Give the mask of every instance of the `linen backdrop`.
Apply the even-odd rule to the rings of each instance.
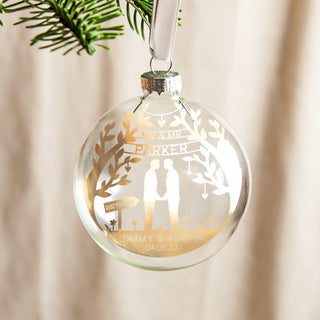
[[[320,319],[320,138],[320,0],[249,0],[243,1],[183,0],[183,27],[178,30],[174,52],[174,69],[181,73],[183,80],[183,95],[210,104],[234,126],[245,146],[252,164],[253,186],[251,204],[244,219],[229,242],[216,256],[197,266],[180,271],[162,272],[143,271],[126,265],[105,254],[93,241],[82,226],[74,205],[72,187],[73,167],[81,144],[99,117],[111,107],[140,94],[139,75],[148,70],[149,54],[147,45],[126,26],[126,36],[110,43],[111,52],[100,50],[93,56],[70,54],[63,58],[61,52],[51,53],[27,47],[33,32],[20,26],[10,26],[22,14],[3,16],[5,27],[0,29],[0,238],[0,319],[69,319],[155,320],[172,319],[266,320],[281,319]]]

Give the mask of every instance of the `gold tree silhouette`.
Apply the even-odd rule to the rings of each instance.
[[[138,221],[137,220],[133,220],[132,223],[134,227],[134,231],[136,231],[136,228],[138,224]]]
[[[214,222],[214,228],[216,231],[217,228],[216,223],[217,225],[218,215],[217,217],[216,215],[212,217],[212,219]]]
[[[209,225],[211,221],[210,219],[206,219],[205,221],[207,229],[209,229]]]
[[[137,113],[138,120],[136,125],[131,130],[131,123],[134,117],[133,111],[129,113],[124,113],[124,117],[125,119],[122,124],[125,130],[123,134],[122,130],[116,136],[109,133],[115,127],[115,123],[110,123],[105,126],[104,131],[100,133],[100,142],[95,147],[95,151],[99,158],[92,161],[93,168],[87,177],[83,176],[83,185],[86,203],[90,213],[97,226],[102,230],[95,216],[94,209],[94,200],[95,196],[106,197],[112,196],[108,191],[108,189],[117,185],[125,186],[132,181],[128,180],[126,174],[120,177],[119,170],[124,164],[127,172],[130,170],[130,163],[136,163],[142,160],[141,159],[128,156],[121,162],[120,158],[124,155],[124,145],[127,143],[131,143],[136,141],[134,135],[142,126],[149,127],[155,126],[149,121],[149,117],[144,117],[144,112],[145,108],[141,108]],[[101,183],[100,189],[96,189],[100,174],[109,161],[114,157],[114,164],[110,163],[108,167],[108,172],[110,176],[109,180]],[[105,147],[106,142],[114,140],[116,139],[114,146],[107,150]]]
[[[114,228],[117,223],[118,222],[114,219],[110,221],[110,223],[112,227],[112,231],[114,231]]]
[[[185,229],[189,229],[188,228],[189,217],[188,216],[184,216],[183,219],[185,223]]]

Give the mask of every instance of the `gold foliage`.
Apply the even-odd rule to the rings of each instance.
[[[111,196],[109,189],[117,185],[126,186],[132,181],[126,178],[129,176],[126,174],[122,175],[118,172],[123,165],[127,173],[130,171],[132,163],[137,163],[142,160],[139,158],[132,158],[131,156],[127,156],[122,160],[124,153],[124,144],[137,141],[134,135],[142,126],[149,127],[155,126],[149,121],[149,117],[144,117],[144,109],[137,112],[138,118],[138,123],[131,129],[131,123],[136,115],[132,112],[128,113],[124,113],[124,120],[122,124],[124,128],[124,132],[120,131],[117,135],[110,134],[111,130],[115,127],[115,123],[108,123],[104,128],[104,132],[100,132],[99,137],[99,143],[96,144],[95,148],[95,152],[98,157],[92,161],[93,168],[87,177],[83,177],[84,190],[86,202],[90,213],[97,226],[100,227],[95,217],[94,208],[94,200],[95,196],[98,196],[106,198]],[[97,189],[97,184],[102,171],[109,162],[108,171],[110,177],[108,181],[103,181],[99,189]],[[115,140],[116,137],[116,140],[111,148],[106,149],[106,143]]]

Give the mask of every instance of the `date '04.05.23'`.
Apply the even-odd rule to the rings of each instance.
[[[178,244],[157,244],[155,245],[147,244],[145,247],[146,252],[153,251],[177,251],[178,249]]]

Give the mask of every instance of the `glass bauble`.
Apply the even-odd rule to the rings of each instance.
[[[77,208],[83,223],[89,233],[99,246],[116,258],[131,265],[147,269],[164,270],[182,268],[196,264],[208,258],[217,252],[230,237],[236,228],[247,207],[250,191],[250,170],[246,154],[235,132],[216,112],[200,103],[185,100],[179,96],[180,86],[180,76],[176,73],[150,72],[142,75],[144,95],[125,102],[105,114],[98,122],[82,146],[75,169],[74,184],[74,191]]]

